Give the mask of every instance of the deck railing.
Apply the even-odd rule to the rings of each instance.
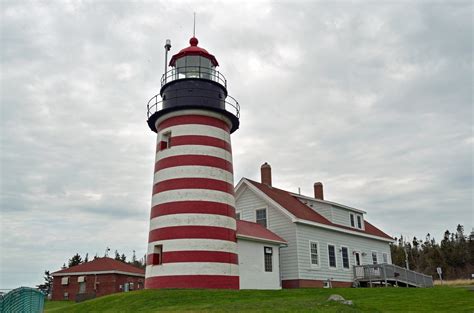
[[[398,284],[398,282],[405,284],[406,286],[425,287],[433,287],[433,280],[431,276],[409,270],[405,268],[390,264],[383,263],[383,264],[353,266],[354,276],[354,280],[357,282],[365,282],[371,285],[375,282],[384,282],[386,287],[388,283],[394,283]]]

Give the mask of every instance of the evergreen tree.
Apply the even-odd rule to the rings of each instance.
[[[84,259],[84,263],[85,263],[89,262],[88,257],[88,253],[86,253],[86,255]]]
[[[39,285],[37,285],[37,287],[43,294],[47,295],[51,293],[53,281],[53,277],[51,276],[50,271],[47,271],[47,269],[44,273],[44,283]]]
[[[78,265],[82,263],[83,262],[81,256],[77,253],[70,259],[69,259],[68,263],[68,267],[70,267]]]

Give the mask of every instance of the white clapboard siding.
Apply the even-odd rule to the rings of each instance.
[[[266,208],[267,210],[267,218],[268,228],[273,232],[288,242],[288,247],[284,247],[280,249],[281,269],[282,279],[297,279],[298,275],[297,249],[296,238],[296,226],[288,217],[284,215],[277,209],[271,206],[263,200],[252,191],[245,186],[240,186],[245,190],[236,198],[236,211],[240,213],[240,218],[243,220],[254,222],[256,221],[256,210]]]
[[[299,279],[325,280],[332,279],[335,281],[353,281],[353,275],[352,266],[355,265],[355,257],[352,251],[359,251],[361,255],[361,264],[372,264],[372,251],[377,251],[378,264],[383,262],[382,253],[387,253],[388,257],[388,263],[391,263],[390,248],[387,242],[352,235],[301,224],[297,224],[298,244],[298,259]],[[311,266],[310,261],[309,241],[317,241],[319,244],[319,257],[320,263],[319,267]],[[335,245],[337,267],[335,269],[329,267],[327,243]],[[339,250],[343,246],[348,247],[350,269],[343,269],[342,262],[342,255]],[[363,251],[366,255],[362,256]]]
[[[332,217],[332,207],[330,204],[322,203],[314,201],[308,201],[307,205],[309,206],[315,211],[327,219],[332,222],[333,218]]]
[[[332,210],[332,221],[333,223],[351,227],[350,222],[350,214],[349,210],[341,208],[335,207],[333,205]],[[356,214],[352,212],[354,215],[355,223],[357,223],[355,215]]]

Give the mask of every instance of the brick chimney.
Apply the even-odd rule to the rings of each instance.
[[[323,189],[323,184],[321,182],[318,182],[314,183],[314,197],[317,199],[324,200]]]
[[[265,184],[271,187],[272,185],[271,171],[271,167],[266,161],[261,167],[261,183],[264,184]]]

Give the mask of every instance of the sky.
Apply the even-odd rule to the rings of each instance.
[[[135,249],[137,257],[144,256],[146,250],[154,163],[155,135],[146,125],[146,102],[159,91],[164,65],[164,42],[171,38],[171,55],[188,46],[193,27],[193,12],[196,12],[196,35],[199,45],[215,55],[220,64],[219,70],[227,78],[229,94],[239,101],[241,108],[240,128],[232,136],[235,184],[243,177],[260,180],[259,167],[266,161],[273,167],[273,186],[311,196],[314,181],[324,182],[325,199],[367,211],[366,219],[394,237],[423,238],[429,232],[439,243],[446,228],[452,231],[461,223],[468,234],[474,226],[473,190],[473,3],[468,1],[202,1],[18,1],[2,0],[1,5],[1,85],[0,180],[1,198],[0,289],[41,284],[44,270],[57,271],[74,253],[103,256],[107,247],[131,257]]]

